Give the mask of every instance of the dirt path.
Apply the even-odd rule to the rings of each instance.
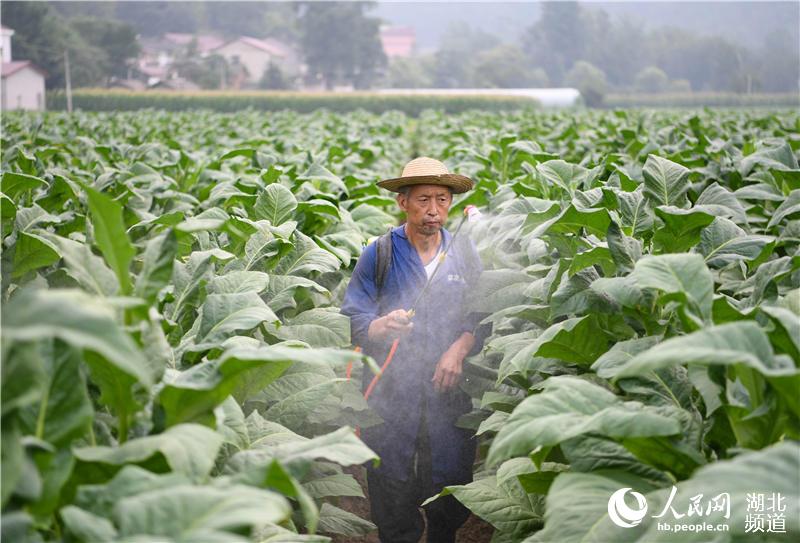
[[[456,539],[457,543],[489,543],[492,537],[493,527],[475,515],[471,515],[458,532]],[[367,498],[341,498],[338,506],[365,519],[370,519],[370,511],[369,502]],[[376,531],[364,537],[356,538],[341,536],[333,536],[333,543],[380,543]],[[359,465],[344,469],[356,478],[364,491],[364,495],[368,497],[365,469]],[[420,541],[425,542],[424,533]]]

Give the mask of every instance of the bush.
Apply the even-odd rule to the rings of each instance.
[[[605,73],[597,67],[586,61],[581,60],[576,62],[566,75],[564,81],[566,86],[577,88],[581,93],[587,106],[594,107],[602,105],[607,89],[607,83]]]
[[[637,73],[634,79],[634,85],[637,91],[647,93],[657,93],[664,92],[667,88],[669,84],[669,79],[666,73],[658,67],[653,66],[649,66]]]

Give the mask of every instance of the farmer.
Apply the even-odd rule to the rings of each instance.
[[[395,354],[369,396],[368,403],[385,422],[362,430],[362,440],[382,458],[379,468],[366,467],[372,518],[383,543],[419,542],[425,525],[418,509],[422,501],[440,491],[443,486],[470,483],[476,447],[471,431],[455,426],[458,418],[472,409],[470,396],[459,388],[464,359],[481,349],[482,334],[475,331],[481,316],[464,313],[463,304],[481,271],[480,261],[469,238],[463,235],[452,245],[411,315],[409,311],[435,269],[440,255],[452,238],[444,226],[454,193],[468,192],[474,183],[467,177],[449,173],[443,162],[422,156],[407,163],[401,177],[378,182],[378,186],[397,192],[396,203],[406,215],[405,223],[391,230],[391,262],[380,289],[376,283],[377,241],[367,246],[357,262],[340,311],[350,317],[352,341],[381,364],[387,356],[394,339],[399,338]],[[470,512],[451,495],[426,505],[427,542],[443,543],[455,541],[455,534]],[[362,388],[366,391],[374,376],[364,371]]]

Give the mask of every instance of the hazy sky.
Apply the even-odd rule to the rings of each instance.
[[[647,27],[663,25],[679,26],[706,34],[718,34],[749,46],[760,46],[767,34],[781,27],[797,35],[800,27],[800,0],[781,2],[698,2],[682,1],[658,2],[581,2],[587,5],[603,9],[615,17],[625,16]],[[427,2],[406,2],[379,0],[379,4],[371,13],[386,19],[394,24],[414,26],[417,32],[418,44],[421,50],[436,48],[440,38],[450,22],[459,20],[509,41],[516,41],[520,33],[537,20],[540,10],[540,2],[510,2],[506,1],[458,2],[447,1]]]

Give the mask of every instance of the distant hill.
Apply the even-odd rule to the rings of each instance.
[[[674,26],[710,35],[720,35],[751,48],[761,46],[766,36],[780,28],[793,34],[795,44],[800,42],[800,1],[774,2],[673,2],[582,2],[585,7],[605,10],[614,17],[626,17],[650,28],[661,26]],[[453,2],[383,2],[379,3],[370,13],[383,18],[393,24],[415,26],[420,49],[435,49],[449,23],[459,20],[510,42],[516,41],[521,33],[539,18],[540,2],[500,2],[489,1],[477,3]]]

